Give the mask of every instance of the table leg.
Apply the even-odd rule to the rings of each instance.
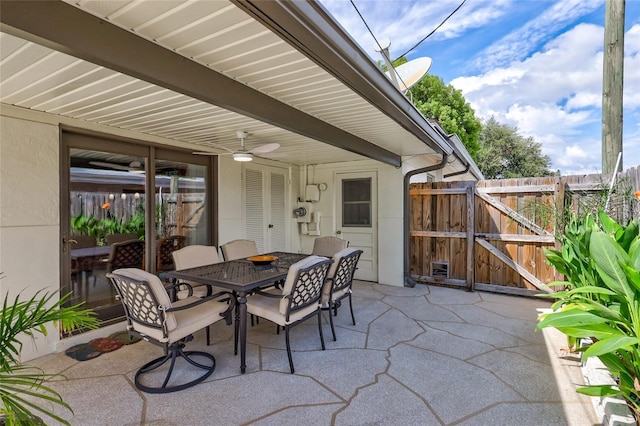
[[[244,374],[246,370],[246,345],[247,323],[246,294],[240,294],[239,300],[238,298],[239,324],[240,353],[241,359],[241,373]]]

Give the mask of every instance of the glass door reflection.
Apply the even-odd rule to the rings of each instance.
[[[68,243],[70,267],[69,288],[72,293],[72,302],[84,302],[86,307],[94,309],[102,320],[106,321],[122,317],[121,303],[115,299],[116,294],[106,275],[111,265],[110,254],[115,243],[133,240],[144,240],[145,232],[145,178],[144,169],[145,159],[104,152],[70,148],[69,188],[70,228]],[[142,262],[138,267],[145,268]]]

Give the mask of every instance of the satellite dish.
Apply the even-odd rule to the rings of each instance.
[[[391,71],[396,73],[398,82],[399,89],[403,92],[405,92],[417,83],[423,79],[428,72],[432,64],[432,59],[428,57],[420,57],[403,64]],[[384,73],[391,78],[389,71]]]

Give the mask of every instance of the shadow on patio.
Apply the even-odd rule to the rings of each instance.
[[[247,374],[239,374],[239,356],[233,356],[233,329],[220,321],[211,328],[212,345],[207,348],[202,330],[186,348],[210,351],[217,357],[216,372],[202,384],[174,394],[154,395],[141,393],[133,386],[133,374],[142,364],[161,354],[161,349],[146,342],[135,343],[88,361],[78,362],[61,353],[46,356],[33,362],[47,371],[65,374],[69,380],[54,386],[75,411],[75,417],[63,412],[73,425],[127,425],[142,424],[165,425],[314,424],[361,425],[365,424],[440,425],[462,424],[467,425],[589,425],[599,423],[589,398],[575,393],[576,384],[583,383],[578,361],[570,357],[563,357],[564,336],[554,330],[535,332],[537,309],[550,306],[545,301],[480,292],[470,293],[455,289],[419,285],[414,288],[401,288],[354,281],[354,308],[357,325],[352,327],[347,307],[341,307],[336,318],[337,343],[332,340],[326,312],[324,330],[327,349],[321,352],[316,322],[312,319],[292,330],[291,338],[296,375],[289,373],[283,333],[276,335],[274,325],[266,320],[248,330]]]

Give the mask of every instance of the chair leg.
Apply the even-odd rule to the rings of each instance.
[[[356,325],[356,321],[355,320],[353,308],[352,301],[352,296],[350,292],[349,294],[349,302],[351,314],[352,320],[354,326]]]
[[[335,341],[337,341],[334,325],[333,319],[333,315],[331,313],[331,306],[332,302],[330,300],[329,302],[329,307],[330,305],[329,312],[329,319],[332,333],[334,342]]]
[[[152,393],[168,393],[183,390],[201,382],[207,378],[214,372],[216,363],[214,356],[206,352],[194,351],[183,351],[184,343],[178,342],[169,346],[164,356],[155,359],[142,366],[136,373],[134,380],[136,387],[143,392]],[[190,364],[205,371],[202,375],[189,382],[172,386],[168,386],[170,380],[172,375],[176,360],[182,357]],[[141,376],[154,370],[164,365],[168,361],[172,362],[161,386],[157,387],[148,386],[141,383]],[[210,360],[209,365],[202,364],[194,360],[192,356],[198,356]]]
[[[322,318],[321,311],[322,310],[318,309],[318,325],[321,342],[322,350],[325,350],[325,344],[323,335],[322,324]]]
[[[289,332],[290,328],[289,325],[285,325],[286,346],[287,352],[290,368],[291,374],[294,374],[294,368],[291,351],[290,345],[290,341]]]
[[[206,345],[209,346],[210,344],[210,326],[208,326],[205,328],[206,334]]]

